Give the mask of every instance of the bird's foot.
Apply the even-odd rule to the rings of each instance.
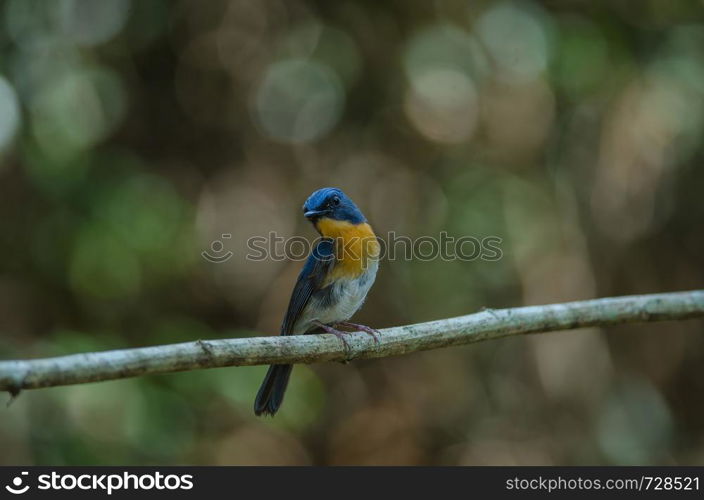
[[[339,326],[353,329],[357,331],[361,331],[366,333],[372,336],[376,344],[380,343],[379,342],[380,331],[365,325],[347,322],[338,322],[335,326]]]
[[[344,336],[349,334],[352,332],[347,332],[338,330],[330,326],[318,321],[314,321],[315,325],[317,326],[327,333],[334,335],[343,343],[345,350],[348,354],[351,352],[351,348]]]

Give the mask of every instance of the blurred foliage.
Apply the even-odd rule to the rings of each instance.
[[[305,196],[322,185],[340,186],[359,203],[379,234],[500,236],[503,257],[500,261],[385,261],[359,321],[380,327],[458,315],[478,310],[617,295],[701,288],[704,269],[704,170],[704,4],[695,0],[537,1],[443,0],[428,1],[196,0],[3,0],[0,9],[0,357],[9,359],[278,331],[300,262],[246,260],[247,238],[269,234],[315,236],[299,212]],[[0,413],[0,464],[704,464],[704,339],[701,320],[548,334],[367,362],[296,367],[282,413],[273,420],[255,419],[250,408],[265,367],[223,369],[28,392]],[[228,261],[216,265],[200,258],[200,251],[234,252]]]

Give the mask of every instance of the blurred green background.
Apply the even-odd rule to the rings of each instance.
[[[609,296],[701,288],[704,271],[704,3],[700,1],[494,1],[156,0],[0,0],[0,359],[24,358],[193,340],[276,333],[301,262],[245,260],[247,238],[267,234],[315,236],[299,209],[310,192],[327,184],[341,187],[357,201],[379,234],[499,236],[504,257],[500,261],[385,261],[358,322],[384,327],[471,313],[478,310]],[[595,329],[503,340],[374,361],[296,367],[283,409],[275,419],[255,419],[250,407],[266,367],[219,369],[27,392],[0,413],[0,464],[704,464],[704,322],[689,321]],[[200,252],[214,248],[234,255],[222,264],[206,262]]]

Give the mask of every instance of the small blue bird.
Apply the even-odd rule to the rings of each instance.
[[[378,331],[366,326],[347,322],[362,305],[377,273],[380,247],[375,234],[362,213],[350,198],[337,188],[324,188],[316,191],[308,198],[303,207],[304,215],[312,223],[322,238],[316,244],[297,279],[280,331],[280,335],[294,335],[318,332],[327,332],[336,336],[349,348],[343,335],[351,333],[340,331],[334,327],[348,328],[369,333],[378,342]],[[255,399],[254,410],[256,415],[274,415],[280,408],[293,366],[289,365],[271,365]]]

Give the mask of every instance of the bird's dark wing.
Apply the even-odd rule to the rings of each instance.
[[[281,335],[291,335],[296,322],[309,301],[313,293],[321,289],[327,275],[335,261],[333,241],[329,239],[321,239],[316,245],[307,260],[299,275],[290,300],[286,314],[281,327]]]

